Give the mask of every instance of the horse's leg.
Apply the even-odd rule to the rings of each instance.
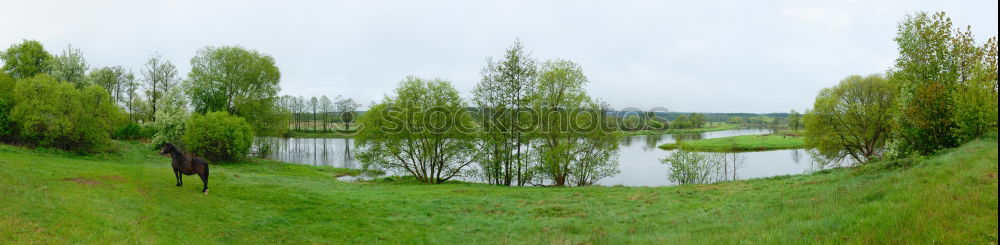
[[[180,171],[175,168],[174,170],[175,178],[176,185],[174,186],[182,186],[181,180],[181,176]]]
[[[208,183],[209,171],[207,166],[205,166],[204,171],[199,172],[198,174],[201,179],[203,182],[203,190],[202,190],[204,194],[208,194],[208,186],[207,188]]]

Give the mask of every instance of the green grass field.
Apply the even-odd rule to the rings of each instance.
[[[453,184],[431,185],[388,183],[343,183],[334,179],[346,170],[263,161],[212,166],[210,195],[200,193],[200,181],[188,175],[184,187],[175,187],[168,159],[137,143],[120,143],[120,153],[81,157],[64,153],[0,145],[0,244],[132,243],[151,244],[212,244],[216,243],[267,244],[277,243],[388,244],[670,244],[674,243],[721,244],[747,243],[756,244],[871,243],[888,244],[935,243],[987,244],[997,242],[997,138],[993,137],[952,149],[907,168],[885,170],[878,164],[859,168],[828,170],[813,174],[690,186],[650,188],[622,187],[547,188],[543,187],[510,188],[475,184]]]
[[[733,152],[756,151],[802,148],[806,148],[803,137],[799,136],[790,136],[775,134],[768,134],[766,135],[745,135],[687,141],[676,143],[671,143],[660,145],[659,148],[668,150],[679,148],[688,151],[711,152]]]
[[[621,131],[627,136],[646,135],[669,134],[680,134],[699,133],[719,131],[729,130],[733,129],[737,129],[741,127],[741,125],[716,123],[715,124],[701,128],[678,129],[656,130],[649,130],[627,131]]]

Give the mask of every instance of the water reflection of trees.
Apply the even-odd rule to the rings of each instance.
[[[661,134],[653,134],[649,135],[646,135],[644,138],[645,144],[643,149],[645,150],[656,149],[660,141],[664,136]]]

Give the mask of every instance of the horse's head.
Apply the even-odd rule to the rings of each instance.
[[[160,152],[160,155],[163,155],[171,153],[171,152],[176,150],[175,146],[170,143],[165,143]]]

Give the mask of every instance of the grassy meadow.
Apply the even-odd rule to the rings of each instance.
[[[720,131],[737,129],[743,126],[736,124],[715,123],[710,125],[706,125],[705,127],[697,128],[673,129],[669,129],[661,130],[651,129],[632,131],[622,131],[624,135],[628,136],[645,135],[673,134],[686,134],[699,133]]]
[[[671,143],[660,145],[659,148],[668,150],[675,149],[681,149],[689,151],[708,152],[737,152],[774,150],[785,149],[806,148],[804,141],[804,137],[778,134],[767,134],[763,135],[744,135],[686,141],[682,141],[677,143]]]
[[[997,239],[997,138],[992,138],[977,140],[903,168],[891,168],[879,162],[856,168],[826,170],[815,173],[703,185],[652,188],[640,187],[511,188],[467,183],[428,185],[405,183],[348,183],[337,181],[335,177],[360,173],[355,170],[288,164],[263,160],[234,164],[213,165],[209,195],[200,193],[200,180],[187,175],[184,187],[175,187],[168,160],[139,143],[118,141],[119,153],[83,157],[57,151],[24,149],[0,144],[0,233],[0,244],[128,243],[159,244],[245,243],[412,244],[615,244],[628,243],[651,244],[676,243],[714,244],[727,243],[799,244],[892,243],[995,243]]]

